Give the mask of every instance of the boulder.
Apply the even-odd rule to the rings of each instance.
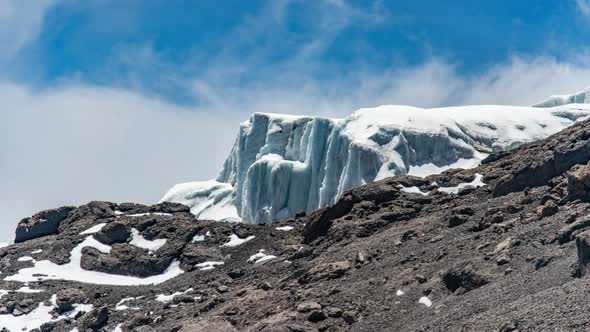
[[[301,313],[307,313],[316,310],[321,310],[321,308],[322,308],[320,304],[316,302],[305,302],[298,305],[297,306],[297,311]]]
[[[109,315],[108,307],[104,306],[88,313],[83,317],[82,322],[82,330],[84,331],[88,330],[97,331],[101,329],[108,321]]]
[[[98,232],[94,234],[94,238],[102,243],[109,245],[126,242],[129,236],[130,236],[131,230],[129,226],[118,222],[113,222],[106,225]]]
[[[571,201],[573,200],[580,199],[586,201],[590,198],[590,163],[585,165],[578,165],[574,167],[568,172],[567,177],[568,178],[567,185],[567,199]]]
[[[75,207],[67,206],[56,209],[46,210],[38,213],[33,216],[21,220],[17,226],[15,237],[15,243],[18,243],[37,238],[45,236],[57,234],[60,223],[68,217],[71,211],[75,210]]]
[[[111,274],[128,275],[140,277],[147,277],[160,274],[169,266],[173,258],[171,257],[164,257],[152,256],[142,249],[128,244],[116,244],[112,246],[110,254],[105,254],[93,248],[87,247],[82,249],[81,267],[88,270],[103,272]]]
[[[86,303],[87,299],[87,296],[82,290],[74,288],[69,288],[57,292],[56,297],[56,303],[57,307],[56,311],[60,314],[74,309],[74,304]]]
[[[590,262],[590,231],[584,231],[576,236],[577,260],[577,264],[576,275],[579,277],[584,277],[588,270],[588,265]]]
[[[452,268],[447,270],[441,274],[441,279],[443,284],[449,291],[453,292],[467,292],[473,290],[482,286],[488,283],[488,280],[486,278],[475,271],[468,264],[463,266],[456,266]]]

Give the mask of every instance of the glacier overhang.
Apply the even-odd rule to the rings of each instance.
[[[253,223],[270,223],[275,220],[290,217],[301,211],[309,212],[315,209],[332,204],[348,189],[391,176],[406,174],[421,176],[438,173],[450,168],[475,167],[490,152],[508,150],[527,142],[544,138],[590,115],[590,104],[576,104],[545,108],[487,105],[427,109],[391,105],[361,109],[343,119],[258,113],[253,114],[249,120],[241,124],[238,136],[217,180],[177,184],[161,200],[186,204],[198,218]]]

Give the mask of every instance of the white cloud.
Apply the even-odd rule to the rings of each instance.
[[[0,208],[0,237],[8,241],[18,220],[39,210],[67,204],[81,204],[93,200],[130,201],[153,203],[174,183],[216,176],[218,167],[231,146],[237,124],[243,118],[231,113],[208,114],[175,106],[125,91],[87,87],[68,87],[37,94],[21,86],[6,84],[0,86],[0,99],[4,102],[0,112]]]
[[[575,0],[576,2],[577,7],[581,14],[585,16],[590,16],[590,1],[588,0]]]
[[[13,58],[18,52],[22,48],[28,43],[35,39],[40,31],[41,26],[45,15],[48,9],[60,0],[2,0],[0,3],[0,43],[2,46],[2,51],[0,54],[0,63],[5,63]]]

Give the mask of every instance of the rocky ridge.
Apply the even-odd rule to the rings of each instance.
[[[590,122],[584,120],[545,140],[525,145],[510,152],[492,154],[477,169],[451,170],[425,178],[405,176],[389,178],[348,191],[332,206],[266,226],[196,220],[186,207],[168,202],[152,206],[95,202],[79,207],[45,211],[24,220],[18,226],[16,244],[0,249],[0,329],[14,320],[46,310],[51,320],[37,328],[41,331],[357,331],[584,331],[590,329],[586,314],[590,308],[586,299],[590,286],[587,276],[590,252]],[[81,269],[61,274],[60,265],[75,268],[78,261]],[[112,276],[125,280],[126,286],[110,284]]]

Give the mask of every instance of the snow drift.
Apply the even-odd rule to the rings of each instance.
[[[216,180],[178,184],[168,191],[161,200],[185,204],[191,207],[191,212],[201,219],[240,221],[247,223],[269,223],[275,220],[290,217],[301,211],[309,211],[332,204],[344,192],[353,187],[395,175],[409,174],[423,176],[442,172],[446,169],[475,167],[490,152],[512,149],[524,143],[544,138],[590,115],[590,105],[578,104],[548,108],[497,106],[473,106],[426,109],[403,106],[384,106],[362,109],[343,119],[256,113],[246,122],[241,125],[237,139]]]

